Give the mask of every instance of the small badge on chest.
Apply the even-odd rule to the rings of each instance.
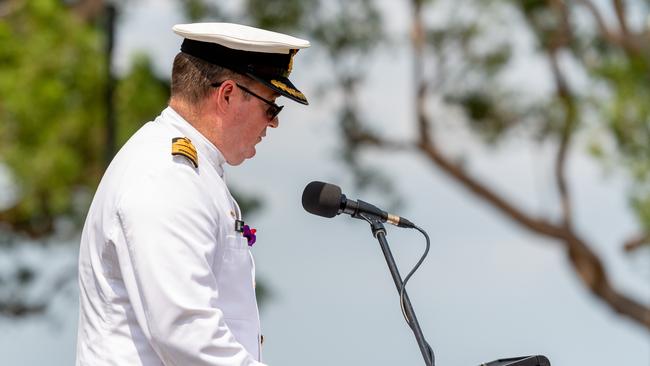
[[[235,220],[235,231],[238,232],[243,233],[244,221],[242,220]]]

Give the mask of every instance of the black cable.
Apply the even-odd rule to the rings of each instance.
[[[428,254],[430,247],[430,239],[428,235],[424,230],[417,226],[414,226],[414,228],[424,235],[426,239],[426,246],[425,250],[423,254],[419,260],[413,268],[408,274],[402,282],[400,289],[400,302],[402,313],[408,325],[411,326],[411,321],[406,314],[404,307],[404,294],[406,285],[409,280],[415,272],[420,266],[423,262]]]
[[[423,262],[428,254],[430,247],[430,239],[427,233],[421,228],[416,225],[412,226],[425,236],[426,241],[426,245],[425,250],[423,254],[419,260],[413,268],[408,274],[402,282],[399,290],[400,300],[400,305],[403,316],[408,326],[413,330],[414,326],[412,322],[408,317],[405,311],[405,299],[404,301],[405,288],[408,281],[417,270]],[[424,340],[428,352],[431,360],[431,366],[435,366],[435,356],[433,350],[426,340]],[[362,212],[359,216],[373,226],[373,217],[370,216]],[[381,230],[385,233],[385,228]]]
[[[408,317],[405,311],[404,304],[404,297],[406,285],[409,280],[412,276],[417,270],[423,262],[428,254],[430,247],[430,239],[427,233],[421,228],[416,225],[415,224],[414,228],[424,235],[426,240],[426,245],[425,250],[423,254],[419,260],[413,268],[404,279],[400,287],[400,305],[402,313],[407,324],[413,330],[413,325],[411,320]],[[435,365],[435,358],[434,353],[430,345],[425,341],[431,360],[433,366]]]

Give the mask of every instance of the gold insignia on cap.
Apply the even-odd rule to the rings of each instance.
[[[185,157],[191,161],[195,168],[199,167],[198,166],[198,157],[197,152],[190,139],[183,137],[176,137],[172,139],[172,150],[171,154],[175,156],[179,155]]]
[[[303,93],[293,88],[288,87],[286,84],[280,81],[276,80],[271,80],[270,82],[275,86],[284,91],[298,98],[307,100]]]
[[[290,74],[292,70],[293,65],[294,57],[297,53],[300,50],[296,49],[292,49],[291,51],[290,49],[290,59],[287,68],[286,72],[284,73],[284,77],[288,77]]]

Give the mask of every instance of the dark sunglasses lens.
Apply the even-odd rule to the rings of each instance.
[[[278,106],[272,105],[270,105],[267,110],[267,117],[268,115],[269,119],[273,119],[279,114],[282,109],[283,108]]]

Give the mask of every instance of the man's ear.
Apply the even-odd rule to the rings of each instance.
[[[227,108],[228,108],[230,104],[230,100],[234,91],[236,84],[231,80],[226,80],[217,88],[213,94],[213,97],[216,105],[220,112],[225,112]]]

